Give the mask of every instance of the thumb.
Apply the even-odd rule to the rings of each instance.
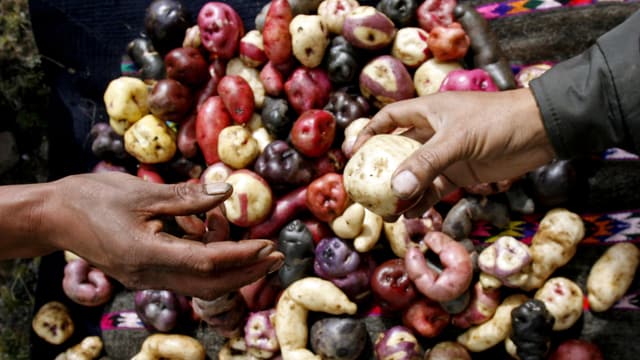
[[[392,176],[391,186],[395,196],[404,200],[409,200],[418,201],[428,189],[432,186],[439,175],[452,164],[459,160],[458,147],[446,141],[442,133],[437,133],[422,146],[401,163]]]
[[[150,197],[150,202],[146,208],[156,215],[165,215],[176,216],[200,213],[208,211],[217,206],[229,197],[233,190],[230,184],[222,182],[204,184],[196,183],[183,182],[181,183],[166,185],[157,185],[156,189]]]

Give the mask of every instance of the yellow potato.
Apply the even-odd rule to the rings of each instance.
[[[63,343],[73,335],[74,329],[74,323],[66,306],[58,301],[51,301],[42,306],[35,315],[32,321],[32,328],[37,335],[46,341],[52,344],[58,345]]]
[[[134,124],[125,132],[124,137],[125,150],[142,163],[151,164],[166,162],[170,160],[175,154],[177,149],[175,132],[171,129],[160,119],[151,114],[145,116]]]

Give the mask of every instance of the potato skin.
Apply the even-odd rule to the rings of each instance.
[[[592,311],[600,312],[608,310],[611,306],[625,294],[632,282],[639,264],[640,258],[640,252],[635,244],[627,243],[619,243],[610,247],[596,262],[591,269],[587,281],[587,288],[589,304]]]

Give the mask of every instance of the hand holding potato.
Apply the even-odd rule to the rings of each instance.
[[[271,241],[261,240],[204,242],[179,238],[163,231],[162,218],[204,213],[221,204],[231,193],[231,186],[224,183],[201,184],[183,183],[168,185],[151,183],[123,173],[107,172],[108,173],[76,175],[45,184],[7,186],[0,189],[0,197],[5,205],[13,204],[17,206],[2,206],[7,209],[12,208],[16,219],[28,219],[32,221],[0,226],[6,237],[2,244],[2,257],[27,257],[41,255],[57,250],[70,250],[131,289],[167,289],[182,294],[212,299],[255,281],[280,265],[283,257],[275,248]],[[17,212],[31,211],[29,216]]]
[[[407,129],[403,134],[424,144],[397,167],[391,181],[391,188],[396,197],[414,204],[405,214],[413,217],[421,215],[441,198],[458,187],[484,182],[496,181],[521,175],[550,161],[555,155],[548,139],[534,98],[528,88],[510,91],[494,92],[445,92],[396,102],[386,106],[377,113],[359,134],[354,146],[357,150],[371,137],[378,134],[389,133],[402,128]]]

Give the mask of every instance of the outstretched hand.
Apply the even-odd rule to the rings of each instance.
[[[546,133],[536,102],[530,90],[526,89],[497,92],[444,92],[389,104],[381,109],[360,133],[354,145],[356,151],[367,139],[376,134],[389,133],[402,129],[402,134],[423,143],[422,147],[403,162],[395,171],[392,180],[392,190],[398,198],[412,201],[414,205],[404,214],[409,217],[419,216],[449,193],[459,187],[502,180],[519,176],[551,161],[555,155]]]
[[[111,173],[76,175],[51,183],[53,196],[46,201],[42,210],[41,234],[58,249],[69,249],[128,287],[134,289],[166,289],[205,299],[212,299],[250,283],[281,266],[283,256],[269,240],[222,241],[208,243],[176,237],[163,231],[162,217],[204,213],[221,204],[232,192],[231,186],[225,183],[218,183],[205,185],[184,183],[167,185],[156,184],[144,181],[134,176],[115,172]]]

